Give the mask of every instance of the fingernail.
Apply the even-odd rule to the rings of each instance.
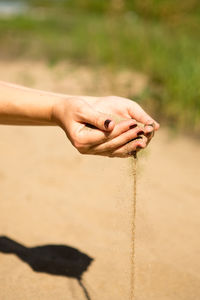
[[[138,132],[137,135],[138,136],[143,135],[144,134],[144,130],[143,132],[142,130]]]
[[[111,120],[108,119],[104,122],[104,126],[107,130],[109,126],[109,125],[111,121]]]
[[[138,145],[136,148],[136,150],[141,150],[142,148],[142,147]]]
[[[144,127],[148,126],[152,126],[154,128],[155,127],[155,123],[154,122],[150,122],[144,125],[146,126]]]
[[[132,155],[136,160],[137,156],[137,152],[135,151],[133,151],[129,154]]]
[[[154,131],[150,131],[152,132],[149,132],[146,134],[147,138],[152,138],[154,135]]]
[[[137,124],[134,124],[130,126],[129,129],[132,129],[137,127]]]

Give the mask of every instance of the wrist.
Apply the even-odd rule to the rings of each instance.
[[[32,89],[4,82],[0,82],[0,91],[1,89],[0,98],[0,124],[19,125],[57,125],[58,118],[54,118],[54,109],[58,103],[62,102],[66,96],[64,95]]]
[[[65,96],[59,96],[52,102],[51,113],[51,118],[52,124],[56,125],[64,129],[64,121],[66,122],[68,117],[67,116],[68,112],[69,114],[69,109],[68,107],[70,102],[71,101],[69,100],[73,98],[71,96],[67,97],[69,96],[63,97]]]

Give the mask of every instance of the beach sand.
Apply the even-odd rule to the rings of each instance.
[[[133,183],[130,159],[114,159],[80,155],[69,142],[60,128],[53,127],[34,127],[0,126],[0,266],[0,300],[79,300],[83,299],[100,300],[130,300],[130,270],[131,218]],[[200,144],[186,137],[173,135],[162,128],[157,134],[147,150],[139,156],[138,167],[138,182],[136,244],[136,300],[200,300],[200,187],[199,183],[200,173]],[[20,258],[19,253],[5,254],[5,241],[4,236],[27,247],[54,245],[64,245],[79,251],[92,259],[88,268],[83,274],[83,283],[87,291],[85,293],[76,278],[33,271],[29,264],[31,257]],[[37,78],[35,69],[17,65],[3,63],[0,69],[1,79],[27,84],[28,77],[32,86],[47,89],[62,90],[64,85],[59,78],[54,82],[52,75],[44,76],[44,86],[41,82],[43,74],[53,74],[43,67],[44,72]],[[43,262],[39,260],[40,270],[44,269]],[[26,69],[29,72],[27,76],[23,75]],[[59,257],[48,257],[53,261]],[[36,256],[36,264],[40,257]],[[40,260],[48,258],[44,256]]]

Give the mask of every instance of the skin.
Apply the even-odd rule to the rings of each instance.
[[[85,154],[101,155],[112,157],[125,157],[129,156],[135,151],[145,148],[151,140],[153,132],[159,129],[159,124],[154,120],[134,101],[124,98],[114,96],[104,97],[74,96],[41,91],[27,88],[9,83],[0,82],[0,124],[13,125],[37,125],[60,126],[65,132],[72,144],[80,153]],[[141,133],[141,128],[137,126],[136,122],[141,122],[144,126]],[[123,121],[117,122],[113,116],[116,116]],[[140,135],[141,139],[135,139]]]

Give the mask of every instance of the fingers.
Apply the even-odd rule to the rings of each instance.
[[[119,124],[115,125],[114,129],[110,132],[107,132],[99,130],[94,127],[90,126],[82,126],[79,131],[78,134],[77,138],[78,138],[80,143],[84,144],[87,147],[89,147],[101,144],[105,142],[113,139],[128,131],[133,128],[137,127],[137,125],[135,121],[131,119],[126,120],[122,121]]]
[[[132,101],[132,104],[131,102],[128,110],[131,117],[137,121],[144,124],[154,124],[155,130],[158,130],[160,126],[159,125],[156,121],[149,116],[136,102]]]
[[[112,157],[117,157],[124,158],[129,157],[134,155],[134,153],[139,151],[147,146],[147,142],[148,140],[144,135],[141,139],[137,139],[132,141],[129,143],[118,148],[114,150],[109,152],[105,152],[99,155],[102,155]]]
[[[154,130],[159,129],[159,124],[152,119],[138,104],[129,100],[130,104],[126,104],[127,111],[132,119],[129,119],[116,124],[110,116],[95,110],[93,107],[86,103],[80,102],[77,108],[73,125],[76,126],[76,130],[70,130],[70,139],[79,152],[83,154],[89,154],[102,155],[112,157],[127,157],[134,153],[134,151],[138,151],[146,147],[153,136]],[[136,120],[137,121],[145,125],[143,128],[137,126]],[[137,138],[142,135],[142,138]]]
[[[141,140],[136,140],[139,136],[144,135],[146,134],[145,129],[143,130],[142,131],[140,127],[135,127],[137,128],[133,128],[126,132],[125,132],[122,134],[111,140],[91,148],[91,151],[95,154],[99,153],[99,154],[107,152],[110,153],[112,153],[119,148],[124,146],[125,148],[129,149],[132,142],[134,142],[133,145],[136,145],[138,141],[140,145],[141,141],[142,142]],[[142,138],[146,145],[148,138],[145,136]],[[127,152],[128,151],[129,153],[129,150],[125,151]]]
[[[109,115],[102,113],[99,112],[92,108],[92,106],[91,106],[86,103],[84,103],[84,109],[79,111],[80,121],[90,125],[92,125],[97,128],[104,131],[111,131],[114,129],[115,123]]]
[[[119,157],[123,158],[131,156],[133,156],[135,151],[137,152],[145,148],[146,148],[148,139],[147,138],[143,136],[143,138],[138,140],[133,141],[130,143],[119,148],[112,153],[113,157]]]
[[[101,131],[96,129],[86,128],[84,127],[78,135],[77,140],[76,147],[80,153],[85,154],[91,154],[107,156],[112,157],[127,157],[133,154],[134,151],[138,151],[146,147],[149,143],[154,134],[154,130],[153,126],[145,126],[144,128],[137,126],[134,120],[128,119],[130,120],[123,121],[115,126],[114,130],[110,133],[103,132],[103,137]],[[98,145],[94,143],[98,141]]]

